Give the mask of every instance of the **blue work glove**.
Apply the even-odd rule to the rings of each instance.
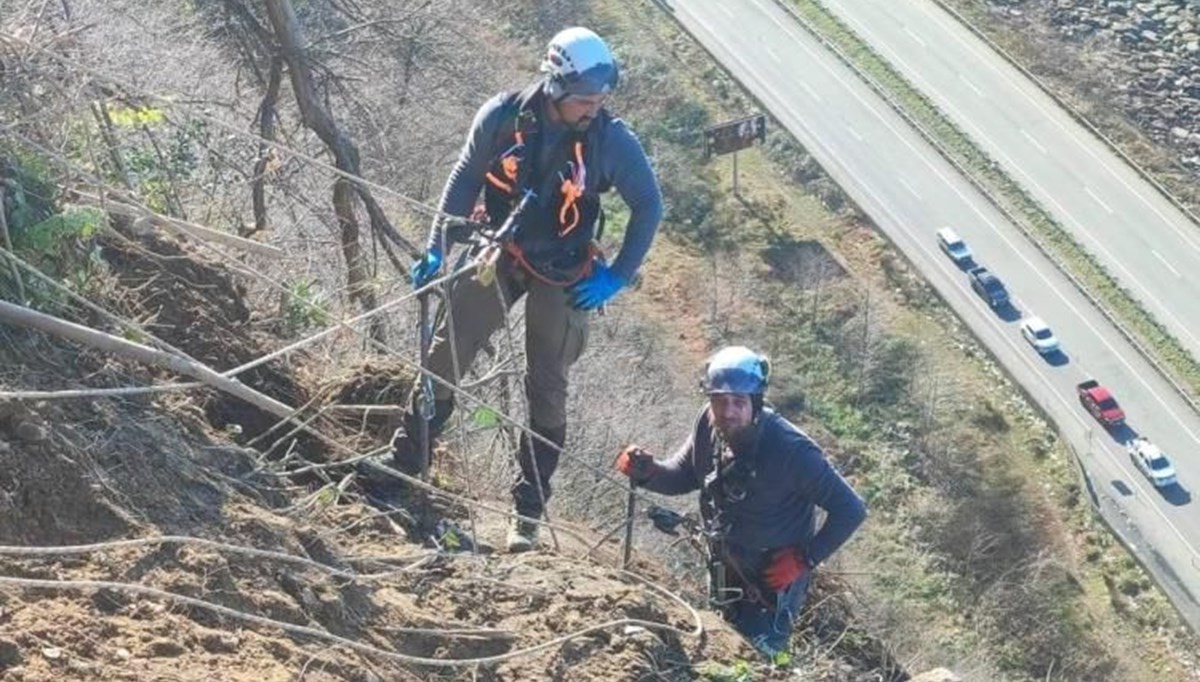
[[[572,286],[570,290],[572,307],[579,310],[597,310],[610,300],[614,296],[627,284],[626,280],[602,263],[595,263],[592,273],[586,278]]]
[[[424,286],[437,277],[440,271],[443,257],[441,251],[436,248],[429,248],[421,258],[413,263],[411,270],[411,276],[413,287],[418,289]]]

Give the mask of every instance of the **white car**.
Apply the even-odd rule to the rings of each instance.
[[[939,247],[957,264],[965,263],[972,260],[972,252],[963,240],[957,234],[953,229],[947,227],[937,230],[937,239]]]
[[[1134,464],[1150,481],[1155,487],[1160,488],[1174,485],[1177,481],[1176,472],[1165,454],[1155,445],[1146,439],[1138,437],[1128,443],[1127,448]]]
[[[1038,317],[1029,317],[1022,320],[1020,324],[1021,333],[1030,345],[1042,355],[1050,354],[1059,350],[1059,342],[1046,323]]]

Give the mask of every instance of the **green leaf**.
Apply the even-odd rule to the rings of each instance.
[[[493,410],[487,407],[480,407],[473,412],[471,416],[472,422],[477,426],[484,429],[495,428],[500,425],[500,420],[498,414]]]

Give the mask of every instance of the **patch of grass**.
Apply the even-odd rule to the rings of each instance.
[[[302,279],[293,283],[283,299],[283,318],[286,331],[291,335],[296,335],[308,329],[326,326],[330,319],[326,305],[327,301],[316,280],[310,279]]]
[[[701,679],[711,682],[753,682],[759,679],[758,669],[762,664],[754,664],[745,660],[738,660],[729,665],[711,663],[701,668]]]

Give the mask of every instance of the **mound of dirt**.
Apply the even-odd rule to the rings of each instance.
[[[245,290],[228,267],[205,258],[193,248],[177,240],[151,232],[136,234],[124,227],[124,218],[111,216],[118,233],[101,239],[101,255],[114,277],[113,285],[100,293],[102,305],[128,319],[139,320],[147,331],[202,363],[219,371],[226,371],[261,358],[280,342],[255,331],[251,323],[251,310],[245,300]],[[208,422],[217,430],[236,424],[244,443],[264,433],[279,421],[273,416],[234,397],[209,391],[199,402]],[[239,374],[237,379],[288,405],[304,405],[311,397],[290,369],[279,361],[262,364]],[[323,458],[323,447],[302,437],[300,445],[308,457]],[[289,362],[304,364],[304,353],[289,354]]]

